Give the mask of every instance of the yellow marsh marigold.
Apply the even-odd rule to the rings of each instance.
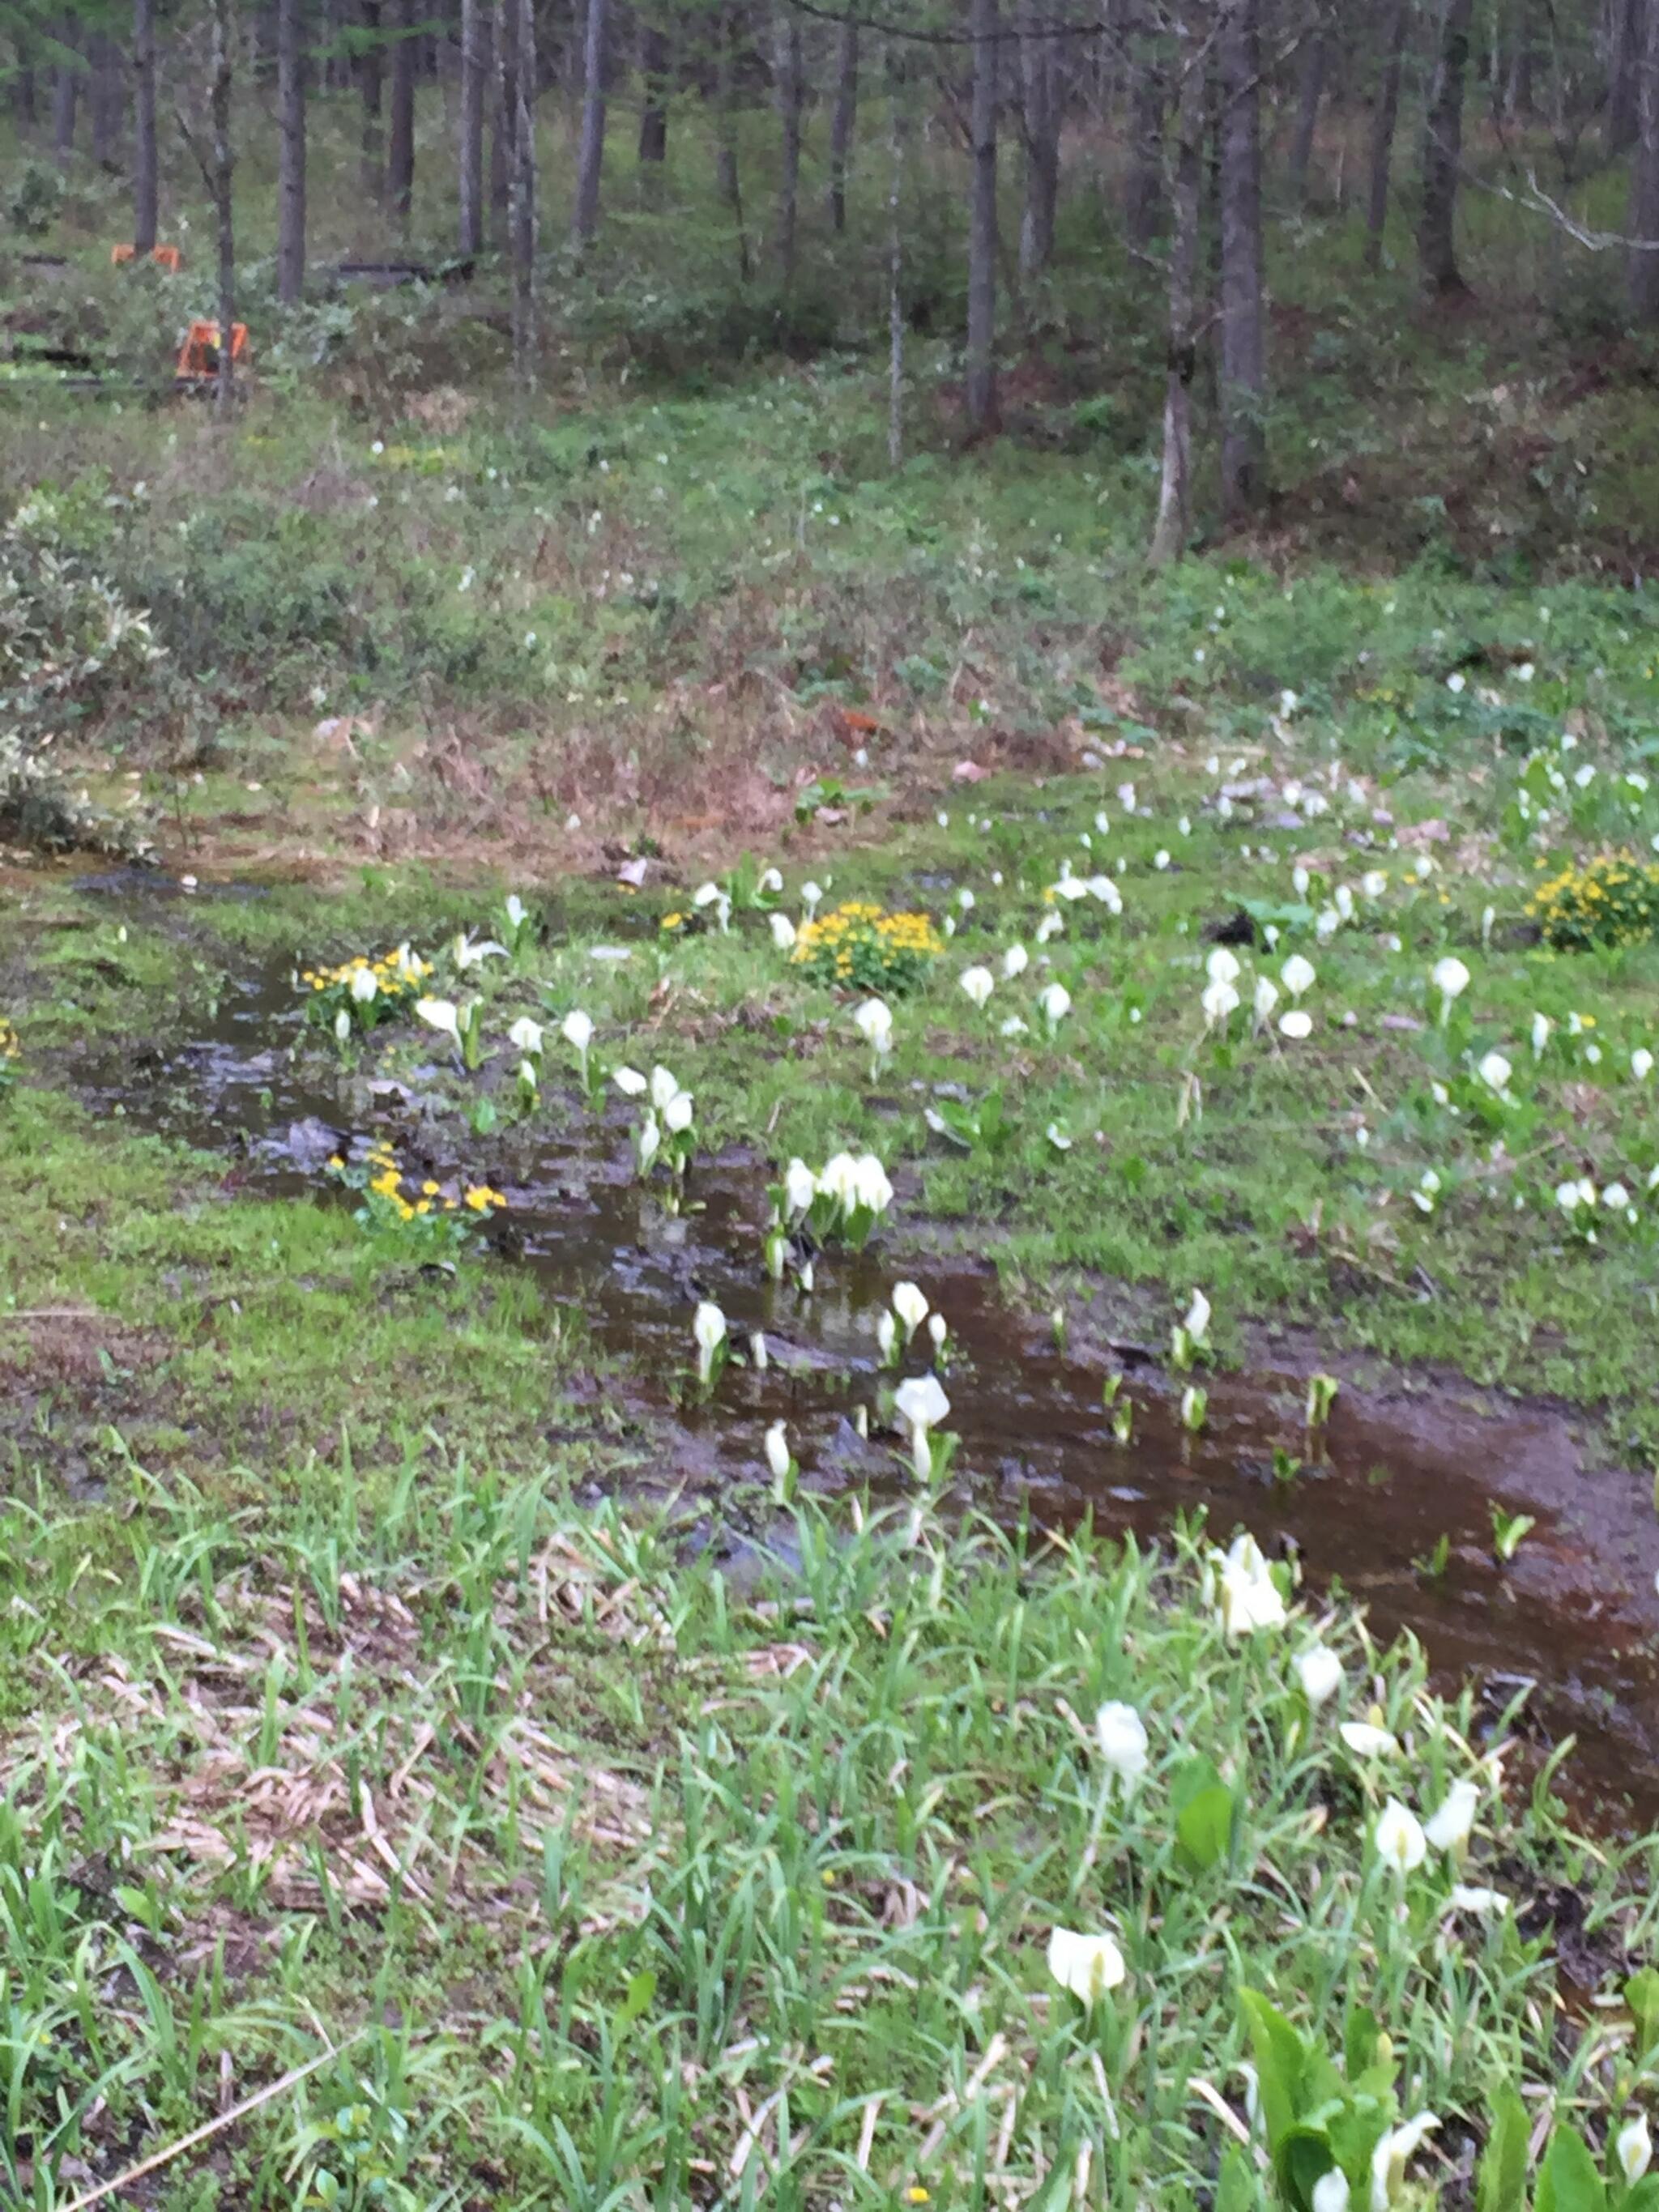
[[[1588,950],[1595,946],[1617,947],[1647,942],[1659,933],[1659,865],[1640,861],[1628,851],[1596,856],[1580,868],[1570,865],[1537,884],[1525,910],[1539,922],[1545,943],[1560,951]]]
[[[892,996],[915,988],[923,979],[929,963],[943,951],[943,943],[927,915],[915,912],[887,913],[870,902],[848,902],[801,927],[790,960],[815,980],[841,988]]]

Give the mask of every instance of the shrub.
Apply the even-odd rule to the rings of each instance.
[[[921,913],[884,913],[872,903],[848,902],[802,927],[791,959],[815,980],[841,988],[898,995],[917,986],[924,977],[943,945],[928,917]]]
[[[1659,933],[1659,865],[1640,862],[1627,852],[1597,856],[1581,868],[1570,866],[1539,886],[1526,911],[1539,921],[1545,941],[1556,950],[1581,951],[1598,946],[1626,946],[1648,941]]]

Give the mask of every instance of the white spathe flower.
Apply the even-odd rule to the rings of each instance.
[[[1206,963],[1206,974],[1211,981],[1231,984],[1237,981],[1241,972],[1240,963],[1231,950],[1224,945],[1218,945],[1212,948],[1207,956]]]
[[[1316,981],[1316,971],[1312,963],[1303,955],[1293,952],[1284,963],[1280,970],[1281,981],[1293,1000],[1299,999]]]
[[[1542,1058],[1544,1048],[1550,1041],[1550,1031],[1556,1026],[1547,1014],[1534,1014],[1532,1018],[1532,1055],[1534,1060]]]
[[[641,1174],[648,1175],[660,1149],[661,1131],[653,1111],[647,1110],[641,1123],[638,1137],[639,1162]]]
[[[1454,955],[1446,955],[1436,963],[1431,972],[1431,981],[1443,1000],[1443,1018],[1451,1004],[1468,987],[1470,981],[1470,972],[1464,963]]]
[[[1119,1700],[1103,1704],[1096,1715],[1096,1726],[1103,1758],[1114,1777],[1127,1790],[1132,1790],[1145,1773],[1148,1764],[1149,1737],[1144,1721],[1135,1708]]]
[[[703,1300],[696,1306],[692,1330],[698,1352],[699,1378],[706,1384],[711,1377],[714,1357],[727,1336],[727,1322],[722,1310],[711,1301]]]
[[[818,1177],[818,1188],[844,1211],[849,1211],[857,1202],[856,1190],[858,1172],[857,1163],[850,1153],[842,1151],[832,1156],[826,1163]]]
[[[949,1417],[951,1402],[935,1376],[931,1374],[908,1379],[900,1385],[895,1395],[895,1409],[913,1431],[928,1431]]]
[[[492,957],[507,957],[507,948],[492,940],[475,940],[463,933],[453,940],[450,948],[451,960],[458,971],[463,972]]]
[[[1001,1036],[1011,1038],[1027,1034],[1028,1025],[1020,1016],[1014,1014],[1006,1018],[999,1026],[999,1032]]]
[[[1207,1028],[1225,1022],[1238,1007],[1239,995],[1232,982],[1223,980],[1212,980],[1205,987],[1200,1001]]]
[[[632,1098],[644,1096],[648,1087],[647,1079],[643,1074],[631,1066],[624,1065],[612,1070],[612,1081],[623,1095]]]
[[[870,999],[861,1003],[854,1014],[854,1023],[874,1052],[880,1055],[890,1049],[894,1024],[893,1016],[890,1007],[881,999]]]
[[[974,965],[963,971],[959,980],[960,988],[976,1008],[983,1008],[995,988],[995,981],[989,969],[981,965]]]
[[[803,905],[809,918],[814,914],[823,896],[823,889],[814,881],[809,879],[802,884],[800,895]]]
[[[1310,2199],[1312,2212],[1349,2212],[1351,2192],[1346,2177],[1340,2167],[1332,2167],[1314,2184]]]
[[[1120,1946],[1110,1934],[1089,1935],[1056,1927],[1051,1935],[1047,1953],[1048,1968],[1056,1982],[1086,2004],[1091,2004],[1106,1993],[1123,1984],[1127,1970]]]
[[[691,1094],[678,1091],[662,1109],[663,1125],[670,1134],[682,1134],[691,1127],[694,1117],[694,1100]]]
[[[1449,1898],[1449,1904],[1454,1910],[1467,1911],[1483,1917],[1504,1912],[1510,1909],[1510,1900],[1505,1893],[1491,1887],[1454,1885]]]
[[[574,1009],[564,1017],[561,1028],[562,1036],[580,1054],[586,1054],[592,1042],[594,1032],[594,1024],[591,1018],[582,1010]]]
[[[1268,977],[1262,975],[1256,978],[1253,995],[1253,1011],[1257,1024],[1263,1025],[1270,1019],[1278,1003],[1279,994],[1278,988]]]
[[[1056,981],[1048,985],[1039,997],[1039,1006],[1045,1018],[1051,1026],[1056,1026],[1071,1012],[1072,1001],[1070,994],[1064,986]]]
[[[342,1044],[345,1043],[350,1036],[352,1024],[349,1011],[343,1006],[337,1011],[333,1024],[333,1033],[337,1042]]]
[[[1506,1091],[1513,1073],[1511,1063],[1502,1053],[1493,1050],[1486,1054],[1479,1063],[1478,1073],[1480,1078],[1493,1091],[1501,1095]]]
[[[1065,926],[1063,917],[1056,911],[1051,911],[1042,916],[1035,933],[1039,943],[1047,944],[1055,936],[1062,933]]]
[[[898,1346],[898,1324],[893,1313],[884,1307],[878,1313],[876,1323],[876,1332],[879,1355],[884,1364],[892,1364]]]
[[[1638,1082],[1646,1081],[1652,1073],[1655,1065],[1655,1054],[1646,1048],[1638,1048],[1631,1055],[1631,1069],[1632,1076]]]
[[[1340,1724],[1339,1733],[1346,1747],[1358,1758],[1393,1756],[1401,1749],[1397,1738],[1388,1729],[1373,1723],[1346,1722]]]
[[[1408,1807],[1396,1798],[1390,1797],[1378,1818],[1374,1835],[1374,1845],[1379,1856],[1402,1876],[1421,1866],[1427,1854],[1427,1840],[1423,1827]]]
[[[725,896],[720,885],[712,881],[706,881],[696,888],[692,896],[692,902],[695,907],[701,908],[712,904],[718,904]]]
[[[1310,1706],[1316,1707],[1327,1701],[1340,1686],[1344,1672],[1338,1655],[1324,1644],[1316,1644],[1296,1658],[1294,1666],[1304,1692]]]
[[[794,924],[786,915],[775,913],[769,916],[770,931],[775,946],[781,951],[790,951],[797,943],[797,933]]]
[[[1429,1844],[1437,1850],[1456,1852],[1464,1849],[1472,1832],[1480,1799],[1479,1785],[1466,1778],[1453,1782],[1443,1803],[1426,1825],[1425,1832]]]
[[[1630,1206],[1630,1193],[1624,1184],[1616,1181],[1606,1187],[1601,1193],[1601,1202],[1605,1208],[1614,1211],[1623,1210]]]
[[[1004,953],[1001,964],[1004,979],[1012,981],[1024,972],[1029,964],[1029,956],[1024,945],[1015,944]]]
[[[1121,915],[1123,909],[1122,896],[1112,877],[1103,874],[1097,874],[1087,879],[1086,888],[1090,894],[1104,905],[1113,915]]]
[[[1311,1014],[1301,1008],[1291,1008],[1280,1017],[1277,1026],[1280,1034],[1291,1041],[1304,1041],[1310,1035],[1313,1024]]]
[[[1428,2134],[1438,2128],[1438,2118],[1427,2111],[1384,2134],[1375,2148],[1372,2157],[1370,2212],[1388,2212],[1403,2182],[1406,2165]]]
[[[458,1009],[452,1001],[423,997],[416,1002],[415,1012],[417,1018],[428,1026],[451,1037],[459,1050],[461,1044],[460,1024]]]
[[[366,968],[354,969],[349,988],[351,999],[360,1004],[368,1004],[377,996],[379,987],[373,971]]]
[[[665,1066],[659,1065],[653,1066],[650,1079],[650,1092],[653,1106],[659,1111],[665,1109],[668,1103],[679,1090],[678,1080]]]
[[[1632,2188],[1647,2171],[1651,2162],[1653,2151],[1651,2135],[1645,2116],[1638,2115],[1620,2129],[1614,2138],[1614,2154],[1627,2185]]]
[[[1386,893],[1388,880],[1387,874],[1378,869],[1365,872],[1360,880],[1361,894],[1370,901],[1380,900]]]
[[[769,1425],[764,1434],[764,1450],[769,1470],[775,1480],[781,1481],[787,1476],[791,1462],[791,1456],[784,1423],[781,1419]]]
[[[1257,1572],[1237,1564],[1231,1554],[1220,1569],[1218,1589],[1218,1609],[1224,1632],[1231,1638],[1283,1626],[1287,1617],[1283,1598],[1263,1560]]]
[[[527,1015],[518,1018],[508,1030],[508,1042],[521,1054],[532,1059],[541,1056],[544,1047],[544,1034],[541,1026]]]
[[[854,1162],[853,1187],[854,1201],[876,1214],[883,1213],[892,1202],[893,1189],[882,1163],[874,1154],[866,1152]]]
[[[818,1194],[818,1179],[803,1160],[797,1157],[791,1159],[785,1172],[784,1187],[786,1203],[791,1213],[804,1213],[809,1211]]]
[[[926,1296],[915,1283],[903,1281],[895,1285],[891,1297],[891,1306],[908,1336],[913,1335],[927,1318],[929,1308]]]
[[[928,1316],[927,1326],[928,1334],[936,1353],[942,1352],[948,1334],[948,1326],[942,1314],[935,1311]]]
[[[520,1061],[517,1072],[518,1080],[526,1091],[535,1093],[538,1087],[537,1062],[530,1058],[523,1058]]]
[[[784,888],[784,879],[781,872],[775,866],[770,866],[763,871],[759,878],[757,889],[763,894],[775,895],[781,893]]]
[[[1212,1313],[1212,1304],[1201,1288],[1194,1286],[1188,1308],[1181,1326],[1190,1346],[1195,1349],[1205,1345]]]
[[[528,917],[528,910],[520,895],[510,892],[504,900],[504,912],[510,925],[516,931],[521,927]]]

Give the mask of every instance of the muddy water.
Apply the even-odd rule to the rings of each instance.
[[[1575,1731],[1579,1786],[1659,1813],[1659,1531],[1644,1477],[1586,1464],[1562,1413],[1401,1381],[1397,1389],[1344,1387],[1316,1446],[1303,1433],[1304,1376],[1287,1370],[1209,1376],[1209,1425],[1194,1439],[1178,1421],[1179,1388],[1155,1361],[1113,1352],[1074,1315],[1066,1349],[1000,1302],[989,1261],[902,1253],[903,1205],[885,1250],[821,1262],[810,1301],[766,1280],[757,1258],[766,1207],[762,1168],[738,1154],[697,1164],[689,1212],[672,1218],[632,1178],[626,1115],[616,1101],[606,1121],[577,1109],[564,1131],[483,1142],[459,1135],[398,1084],[348,1083],[319,1052],[292,1055],[297,1022],[286,963],[235,987],[197,1036],[160,1046],[145,1066],[125,1061],[83,1070],[88,1090],[136,1122],[238,1155],[235,1180],[280,1194],[316,1193],[328,1153],[376,1133],[392,1137],[406,1164],[437,1173],[464,1164],[502,1181],[511,1201],[506,1239],[556,1299],[578,1309],[594,1342],[668,1395],[690,1358],[692,1303],[710,1295],[726,1310],[736,1339],[764,1331],[769,1365],[728,1369],[714,1402],[664,1425],[668,1456],[652,1474],[719,1490],[763,1481],[763,1425],[784,1418],[809,1486],[903,1488],[894,1443],[860,1439],[850,1416],[876,1396],[874,1317],[901,1274],[915,1279],[951,1327],[949,1371],[958,1494],[994,1514],[1153,1535],[1177,1512],[1206,1507],[1218,1535],[1247,1523],[1265,1544],[1295,1548],[1314,1588],[1340,1584],[1367,1604],[1378,1632],[1415,1631],[1443,1680],[1473,1677],[1493,1718],[1523,1685],[1535,1685],[1522,1725],[1542,1741]],[[1506,1570],[1492,1558],[1492,1501],[1538,1522]],[[1122,1366],[1135,1413],[1132,1442],[1119,1447],[1103,1406],[1103,1381]],[[1414,1566],[1446,1537],[1446,1571],[1432,1579]],[[1275,1446],[1304,1463],[1290,1481],[1274,1480]]]

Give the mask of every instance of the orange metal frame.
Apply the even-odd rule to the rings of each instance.
[[[217,378],[221,327],[216,320],[192,320],[178,359],[176,375],[181,380],[206,381]],[[231,354],[233,366],[242,363],[246,356],[247,326],[239,322],[233,325]]]
[[[170,273],[178,273],[182,266],[182,252],[176,246],[158,244],[152,248],[149,258],[152,263]],[[112,265],[122,265],[131,263],[135,258],[135,247],[131,244],[121,244],[112,247],[111,258]]]

